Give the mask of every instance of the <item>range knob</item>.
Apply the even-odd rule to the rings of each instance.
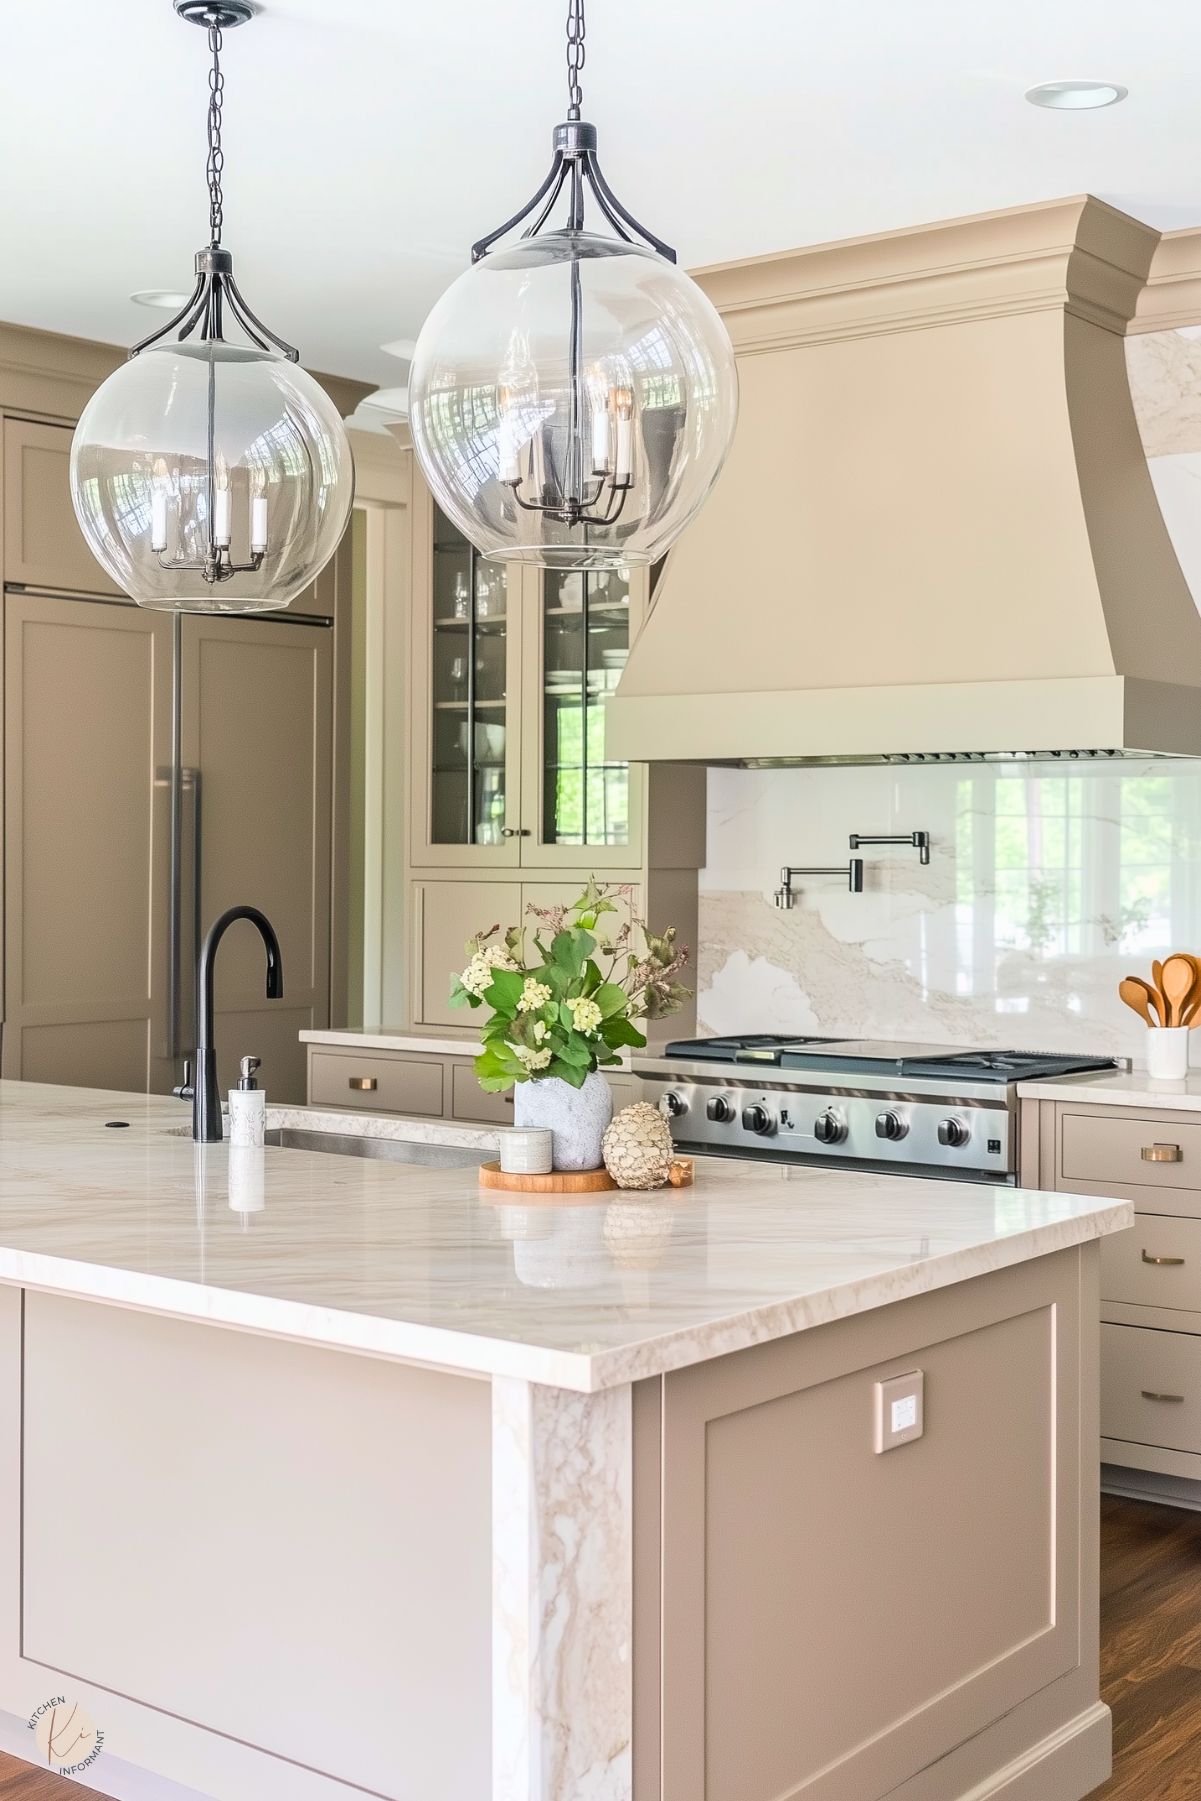
[[[735,1115],[734,1105],[726,1095],[719,1095],[708,1099],[706,1110],[707,1118],[711,1121],[719,1123],[729,1123],[734,1119]]]
[[[774,1124],[772,1116],[766,1107],[760,1103],[752,1103],[742,1109],[742,1124],[744,1129],[760,1135],[766,1135],[772,1131]]]
[[[847,1137],[847,1126],[844,1120],[832,1110],[826,1110],[816,1118],[814,1125],[814,1137],[821,1144],[834,1144],[842,1142]]]
[[[937,1138],[940,1145],[957,1148],[966,1145],[970,1136],[970,1127],[962,1120],[955,1117],[949,1117],[939,1122],[937,1129]]]
[[[877,1116],[875,1124],[876,1136],[889,1141],[898,1141],[904,1138],[908,1131],[908,1124],[895,1110],[887,1110]]]
[[[659,1103],[659,1111],[669,1120],[677,1118],[684,1114],[687,1110],[687,1102],[683,1097],[674,1091],[666,1091],[662,1096]]]

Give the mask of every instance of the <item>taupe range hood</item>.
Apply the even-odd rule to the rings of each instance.
[[[638,760],[789,763],[1082,752],[1201,755],[1201,616],[1182,575],[1152,488],[1129,394],[1123,343],[1159,234],[1091,198],[1076,198],[702,271],[699,279],[728,322],[738,355],[742,394],[738,436],[719,486],[674,551],[608,713],[611,754]]]

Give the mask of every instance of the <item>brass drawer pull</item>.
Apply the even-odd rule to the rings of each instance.
[[[1167,1256],[1151,1256],[1144,1247],[1141,1252],[1142,1262],[1149,1265],[1174,1267],[1183,1265],[1186,1261],[1183,1257]]]
[[[348,1085],[351,1090],[363,1092],[371,1092],[377,1089],[378,1083],[375,1077],[353,1076],[348,1079]]]
[[[1182,1161],[1182,1154],[1181,1147],[1177,1144],[1158,1143],[1148,1146],[1141,1147],[1141,1158],[1145,1161],[1155,1163],[1176,1163]]]
[[[1184,1395],[1144,1390],[1141,1390],[1142,1397],[1151,1401],[1170,1403],[1184,1403]]]

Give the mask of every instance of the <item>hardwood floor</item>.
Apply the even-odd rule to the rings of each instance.
[[[1196,1801],[1201,1794],[1201,1514],[1103,1496],[1101,1580],[1102,1604],[1101,1645],[1101,1691],[1114,1713],[1114,1776],[1095,1795],[1095,1801]]]
[[[1114,1776],[1089,1801],[1198,1801],[1201,1796],[1201,1514],[1109,1497],[1102,1498],[1102,1568],[1101,1680],[1103,1696],[1114,1712]],[[0,1754],[0,1801],[77,1801],[98,1793]]]

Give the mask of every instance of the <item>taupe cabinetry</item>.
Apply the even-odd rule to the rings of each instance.
[[[466,1047],[461,1055],[415,1049],[358,1048],[342,1044],[308,1045],[308,1102],[314,1107],[451,1119],[471,1123],[511,1125],[514,1117],[513,1093],[493,1094],[482,1091],[474,1074],[474,1056]],[[617,1109],[640,1098],[640,1085],[631,1074],[606,1071]]]
[[[517,923],[529,898],[571,901],[590,876],[630,885],[632,907],[658,927],[675,922],[685,943],[695,943],[697,870],[704,861],[705,778],[703,768],[629,765],[610,758],[606,744],[607,708],[632,641],[647,616],[651,585],[648,572],[546,572],[482,560],[437,508],[420,477],[413,473],[413,606],[409,652],[409,804],[406,863],[412,937],[407,1019],[416,1026],[463,1026],[463,1016],[447,1008],[449,974],[461,966],[464,938],[494,923]],[[685,1015],[674,1023],[685,1032],[693,1022]]]
[[[1013,1792],[1042,1797],[1084,1795],[1108,1774],[1108,1720],[1091,1719],[1092,1743],[1079,1724],[1096,1714],[1096,1460],[1080,1454],[1094,1424],[1096,1265],[1091,1245],[702,1364],[639,1385],[635,1395],[634,1792],[639,1801],[858,1800],[894,1795],[917,1801]],[[870,1425],[874,1384],[918,1368],[925,1378],[926,1419],[923,1437],[881,1456],[874,1452]],[[1026,1786],[1033,1759],[1017,1771],[1018,1752],[1042,1740],[1050,1747],[1063,1728],[1063,1750],[1080,1730],[1076,1753]],[[1014,1787],[997,1773],[1014,1758]]]
[[[4,570],[5,582],[60,591],[114,595],[120,592],[93,557],[76,523],[69,490],[69,460],[73,432],[70,427],[7,417],[3,422]]]
[[[1102,1457],[1115,1465],[1201,1480],[1201,1115],[1191,1112],[1046,1101],[1023,1102],[1024,1148],[1022,1178],[1025,1185],[1130,1199],[1137,1210],[1134,1229],[1105,1239],[1101,1249],[1103,1343],[1101,1405]]]
[[[9,592],[5,597],[5,890],[7,1002],[2,1065],[5,1076],[113,1088],[167,1090],[178,1080],[194,1039],[194,970],[199,932],[224,906],[250,900],[273,918],[284,950],[285,1000],[265,1002],[261,945],[249,926],[237,926],[223,948],[216,975],[221,1085],[231,1085],[239,1053],[256,1052],[277,1098],[299,1100],[304,1092],[304,1058],[295,1034],[328,1018],[332,632],[323,626],[214,618],[177,620],[124,603]]]
[[[4,1075],[134,1090],[169,1088],[173,1069],[169,1040],[169,783],[172,748],[172,629],[168,618],[129,607],[11,593],[5,600],[5,957],[7,1006],[3,1038]]]

